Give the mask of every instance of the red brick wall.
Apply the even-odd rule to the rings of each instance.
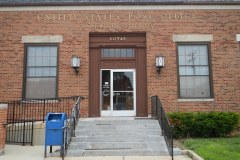
[[[5,123],[6,125],[7,113],[7,105],[5,104],[0,104],[0,155],[4,153],[5,144],[6,138],[6,130],[4,126]]]
[[[24,45],[21,41],[22,36],[31,35],[63,35],[63,41],[60,45],[59,52],[59,70],[58,95],[62,97],[64,96],[81,95],[88,96],[89,92],[89,32],[146,32],[147,36],[147,72],[148,106],[150,114],[150,97],[153,95],[158,95],[167,111],[236,111],[240,112],[240,88],[239,84],[240,80],[240,53],[239,44],[236,40],[236,36],[240,31],[240,10],[169,10],[117,11],[105,11],[40,11],[0,12],[0,20],[1,24],[0,31],[0,51],[1,55],[0,64],[0,101],[21,99],[22,94],[23,74]],[[210,45],[211,55],[214,101],[208,102],[178,102],[176,43],[172,41],[172,34],[213,34],[213,41]],[[81,59],[80,75],[76,76],[75,72],[70,66],[70,59],[72,55],[78,55]],[[155,67],[155,56],[159,54],[165,55],[166,65],[158,76]],[[82,103],[81,114],[87,116],[88,114],[88,102],[87,100]],[[53,15],[61,15],[55,19],[43,18],[44,14]],[[70,15],[78,15],[75,19]],[[62,17],[65,13],[65,19]]]

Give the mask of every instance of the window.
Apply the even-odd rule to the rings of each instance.
[[[56,91],[57,87],[56,81],[57,73],[57,46],[55,45],[47,46],[26,46],[26,68],[25,74],[26,72],[25,79],[25,93],[24,98],[27,99],[31,99],[50,98],[55,98],[57,95]]]
[[[206,44],[194,44],[188,45],[184,44],[180,44],[179,46],[178,44],[178,54],[179,76],[179,92],[180,98],[209,98],[211,97],[211,93],[209,65],[209,60],[208,45]]]
[[[101,52],[101,57],[108,58],[133,58],[135,56],[134,51],[134,49],[128,48],[116,48],[112,49],[102,49]]]

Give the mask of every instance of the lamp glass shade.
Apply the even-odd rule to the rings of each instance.
[[[80,58],[76,56],[73,56],[71,59],[71,67],[75,68],[79,68],[80,66]]]
[[[162,56],[157,56],[156,59],[156,67],[159,68],[164,67],[164,57]]]

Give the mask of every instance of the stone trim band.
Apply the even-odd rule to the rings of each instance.
[[[207,10],[211,9],[222,10],[236,10],[240,9],[240,5],[145,5],[124,6],[124,5],[113,6],[102,5],[100,6],[30,6],[22,7],[18,6],[6,7],[0,7],[0,11],[47,11],[51,10],[52,11],[54,10],[59,11],[63,10],[67,11],[78,10],[132,10],[177,10],[181,9],[186,10]]]

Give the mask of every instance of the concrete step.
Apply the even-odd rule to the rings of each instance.
[[[87,126],[92,125],[111,125],[109,124],[118,125],[127,125],[125,124],[129,125],[144,124],[148,125],[152,124],[154,125],[158,124],[158,121],[157,121],[153,119],[149,119],[145,120],[147,119],[140,120],[142,119],[134,120],[95,120],[97,119],[90,121],[84,121],[84,120],[79,123],[78,122],[78,126],[82,126],[87,125]]]
[[[162,156],[169,155],[164,138],[161,134],[161,130],[158,121],[150,119],[136,120],[127,120],[91,119],[87,119],[83,120],[80,120],[77,126],[76,133],[75,131],[76,137],[71,138],[71,143],[67,152],[67,156]]]
[[[88,129],[89,130],[83,130],[79,129],[81,130],[76,130],[76,135],[82,136],[86,136],[86,135],[90,136],[99,135],[124,135],[122,134],[127,135],[161,135],[161,131],[158,130],[160,129],[152,130],[154,129],[148,130],[136,129],[126,130],[122,129],[110,130],[101,129],[97,130],[96,129],[92,130]]]
[[[154,151],[147,149],[149,150],[143,149],[138,149],[140,150],[135,149],[133,150],[127,149],[125,150],[69,150],[67,154],[67,156],[71,157],[72,156],[137,156],[135,155],[142,156],[159,156],[157,155],[167,156],[168,154],[169,153],[158,151]]]
[[[146,142],[123,142],[119,143],[113,142],[91,142],[83,143],[85,142],[81,142],[79,143],[73,143],[69,148],[69,149],[74,150],[103,150],[110,149],[108,150],[115,149],[147,149],[148,145]]]
[[[78,130],[89,130],[94,127],[94,129],[103,129],[108,130],[117,129],[121,130],[128,129],[160,129],[160,126],[159,125],[149,124],[144,124],[128,125],[124,124],[126,125],[116,125],[112,124],[110,125],[79,125],[77,126]]]
[[[145,135],[141,136],[135,135],[110,135],[104,136],[100,135],[97,135],[93,136],[77,136],[72,138],[72,142],[138,142],[155,141],[164,141],[164,138],[162,136],[156,135],[148,135],[150,136]]]

